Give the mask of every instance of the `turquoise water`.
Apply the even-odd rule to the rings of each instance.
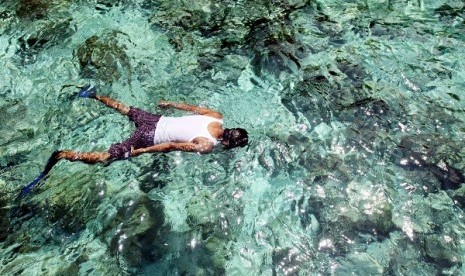
[[[465,252],[464,206],[465,138],[465,3],[458,1],[371,1],[292,0],[282,1],[232,1],[100,0],[4,1],[0,2],[0,275],[461,275]],[[249,130],[249,147],[203,155],[187,153],[151,154],[105,166],[62,162],[53,169],[45,183],[20,202],[14,201],[21,187],[35,178],[54,149],[101,151],[126,138],[133,128],[126,118],[92,100],[76,98],[77,87],[90,82],[98,86],[101,93],[156,113],[158,100],[183,101],[221,110],[229,127],[241,126]]]

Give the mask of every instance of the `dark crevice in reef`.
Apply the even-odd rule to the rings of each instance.
[[[20,18],[32,20],[39,19],[43,19],[47,14],[49,10],[50,5],[50,1],[38,0],[20,0],[17,8],[16,13]]]

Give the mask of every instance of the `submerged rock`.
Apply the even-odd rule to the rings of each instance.
[[[16,39],[17,43],[15,60],[18,60],[23,65],[31,64],[36,62],[38,54],[47,49],[59,45],[74,34],[76,30],[71,26],[72,16],[68,9],[71,3],[71,0],[53,0],[49,1],[39,0],[21,0],[19,1],[4,1],[6,6],[7,11],[11,9],[16,11],[16,16],[15,20],[11,20],[9,24],[4,25],[0,23],[0,27],[7,27],[3,31]],[[4,16],[11,16],[13,13],[1,13],[0,20]]]
[[[403,231],[406,236],[413,240],[418,237],[424,237],[427,235],[434,235],[440,232],[451,232],[451,223],[456,215],[456,208],[453,202],[445,192],[439,192],[437,193],[430,193],[425,197],[422,195],[408,195],[409,199],[402,204],[394,205],[393,212],[393,221],[397,227]]]
[[[440,274],[438,268],[423,261],[424,256],[421,255],[421,249],[414,245],[399,232],[395,231],[390,234],[390,238],[381,242],[376,242],[372,243],[362,250],[358,247],[346,257],[338,260],[338,264],[333,272],[336,275],[383,275],[387,274],[402,275],[436,275]]]
[[[77,57],[79,61],[83,77],[90,78],[97,78],[104,82],[111,82],[119,80],[123,75],[130,81],[131,71],[131,67],[129,58],[125,51],[125,46],[120,44],[118,39],[122,34],[116,31],[105,33],[102,37],[94,36],[89,37],[77,50]]]
[[[279,20],[276,22],[272,22],[267,20],[263,21],[254,22],[253,27],[245,40],[253,47],[254,57],[251,64],[254,65],[256,73],[260,75],[262,70],[278,75],[283,72],[285,72],[297,74],[301,67],[299,59],[299,51],[303,46],[301,45],[294,39],[293,28],[289,19],[285,20]]]
[[[125,205],[120,208],[113,223],[114,227],[107,234],[112,236],[110,244],[110,250],[113,254],[117,255],[121,266],[131,270],[136,269],[145,263],[155,261],[162,255],[166,248],[164,244],[168,228],[164,223],[164,217],[163,206],[160,202],[151,200],[145,195],[135,199],[127,200]]]
[[[20,18],[35,19],[40,19],[46,16],[47,13],[50,6],[50,1],[44,0],[20,0],[17,8],[16,13]]]
[[[374,95],[376,92],[364,86],[364,83],[370,80],[371,76],[365,71],[363,67],[343,58],[339,58],[332,63],[324,66],[308,66],[303,69],[303,80],[299,81],[293,89],[288,89],[283,96],[283,103],[293,114],[300,112],[306,117],[308,121],[317,124],[321,122],[328,123],[335,118],[343,122],[364,121],[368,118],[375,121],[380,116],[385,116],[390,109],[388,103]]]
[[[383,186],[378,183],[373,183],[369,181],[351,181],[346,188],[349,201],[348,207],[349,206],[356,209],[359,217],[354,219],[361,222],[358,227],[362,230],[366,228],[369,232],[370,228],[377,233],[385,236],[394,229],[392,219],[392,208]]]
[[[53,181],[51,178],[46,185],[59,187],[54,193],[50,201],[42,203],[41,209],[44,209],[48,216],[48,219],[53,223],[58,223],[63,231],[70,234],[79,232],[85,228],[88,221],[92,219],[96,214],[91,211],[97,207],[101,201],[101,197],[98,195],[102,187],[96,183],[97,179],[93,178],[91,174],[87,175],[81,175],[75,174],[65,180]]]
[[[69,17],[64,17],[51,22],[38,23],[34,25],[28,26],[29,29],[26,34],[18,38],[19,47],[16,54],[20,57],[21,63],[26,64],[30,64],[36,62],[38,54],[46,49],[57,45],[67,38],[74,34],[75,31],[71,28],[70,24],[72,19]]]
[[[194,241],[197,244],[191,244],[190,250],[181,259],[184,264],[184,268],[186,272],[191,273],[195,271],[191,268],[200,264],[202,268],[220,275],[224,274],[224,268],[230,254],[229,249],[227,245],[229,240],[235,236],[232,229],[234,222],[242,211],[242,206],[232,206],[226,197],[221,205],[216,203],[219,195],[211,192],[204,187],[204,191],[201,190],[190,199],[186,206],[188,214],[187,223],[192,230],[190,232],[192,236],[190,242]]]
[[[272,2],[266,1],[231,1],[206,1],[184,2],[173,5],[173,1],[157,0],[158,8],[151,19],[152,23],[168,30],[168,34],[171,44],[179,51],[195,47],[202,59],[215,60],[221,60],[226,53],[246,54],[255,57],[253,62],[258,73],[263,69],[272,73],[278,74],[282,71],[296,72],[300,67],[299,57],[303,46],[294,39],[293,28],[290,18],[291,13],[306,6],[310,2],[306,0]],[[217,58],[206,57],[210,55]]]
[[[9,207],[8,207],[10,199],[8,196],[6,184],[3,180],[0,180],[0,233],[0,242],[2,241],[9,235],[10,223]]]
[[[463,3],[457,2],[451,2],[447,3],[447,2],[443,4],[435,9],[434,10],[435,14],[439,15],[440,20],[446,24],[453,24],[459,20],[463,20],[463,19],[465,15],[465,6]]]
[[[460,156],[462,147],[450,139],[434,134],[426,134],[422,135],[407,136],[402,139],[397,150],[397,156],[400,156],[400,160],[395,161],[401,167],[407,170],[416,170],[426,172],[434,176],[439,183],[441,189],[446,190],[460,188],[461,184],[465,183],[465,177],[463,173],[463,168],[457,167],[465,165],[459,162],[462,158]]]
[[[295,248],[278,248],[273,250],[272,260],[273,266],[273,275],[279,275],[278,272],[284,273],[284,275],[300,275],[299,272],[303,262],[308,261],[304,256],[303,258],[301,253],[300,255]]]
[[[159,158],[154,158],[152,164],[147,167],[142,167],[141,172],[141,178],[144,179],[140,182],[139,187],[144,193],[150,193],[151,190],[156,189],[160,189],[168,185],[171,179],[169,174],[174,166],[174,162],[169,155],[161,155],[157,157]]]
[[[32,20],[40,20],[50,16],[54,17],[56,14],[61,12],[63,7],[65,8],[68,7],[72,0],[19,0],[16,9],[16,14],[19,18],[23,19]]]
[[[458,265],[462,262],[462,256],[453,237],[448,235],[441,234],[437,235],[427,235],[424,239],[425,248],[424,246],[425,253],[430,262],[436,266],[440,268],[449,268],[453,266]]]

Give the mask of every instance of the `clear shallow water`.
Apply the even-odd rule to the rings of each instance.
[[[0,108],[2,112],[0,138],[1,232],[0,269],[1,275],[113,275],[130,274],[153,275],[306,275],[321,274],[348,275],[411,275],[462,274],[465,235],[463,222],[464,124],[464,5],[455,1],[348,1],[287,1],[271,4],[267,1],[178,2],[168,1],[58,1],[25,3],[5,0],[0,6]],[[54,149],[104,150],[133,130],[127,119],[93,101],[75,98],[76,86],[89,82],[99,85],[101,93],[154,112],[160,99],[202,104],[224,112],[227,126],[243,126],[249,130],[252,140],[247,148],[201,156],[184,153],[148,155],[104,167],[64,162],[57,165],[46,182],[20,205],[13,200],[20,188],[34,178]]]

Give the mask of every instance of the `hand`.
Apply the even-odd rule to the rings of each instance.
[[[134,147],[131,147],[131,149],[130,156],[135,157],[141,154],[141,151],[139,150],[134,149]]]
[[[158,104],[158,106],[162,108],[166,108],[170,106],[171,104],[170,102],[162,100],[162,102],[161,100]]]

